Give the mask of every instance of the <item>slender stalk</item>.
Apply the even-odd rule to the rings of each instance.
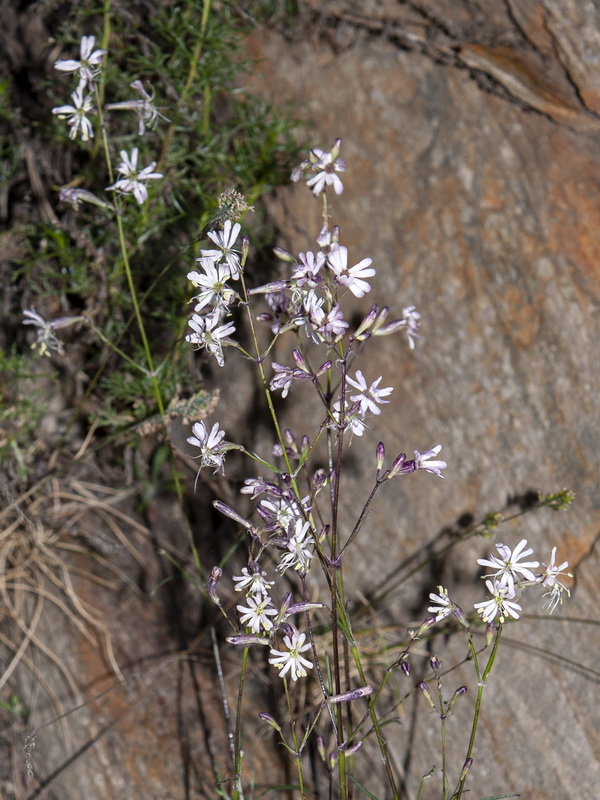
[[[305,800],[306,796],[304,785],[304,781],[297,734],[296,729],[296,722],[291,700],[287,678],[284,676],[283,680],[286,699],[291,729],[295,761],[296,763],[301,800]]]
[[[494,663],[498,649],[503,629],[502,623],[499,623],[495,636],[491,654],[490,655],[483,674],[481,674],[477,657],[477,652],[472,639],[471,634],[469,630],[468,644],[478,679],[478,689],[470,738],[465,762],[472,758],[476,735],[476,732],[479,720],[484,689],[486,680],[490,673]],[[464,773],[459,780],[450,800],[460,800],[463,794],[467,775]]]
[[[242,706],[244,686],[247,666],[249,648],[245,647],[243,651],[236,710],[236,717],[234,739],[234,775],[233,779],[234,791],[233,796],[235,800],[243,800],[244,795],[241,777],[243,753],[242,748]]]

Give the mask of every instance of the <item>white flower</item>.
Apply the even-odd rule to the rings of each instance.
[[[542,583],[543,587],[553,587],[557,582],[557,577],[560,575],[564,575],[572,579],[573,575],[564,571],[569,565],[568,561],[563,562],[558,566],[555,564],[557,548],[553,547],[552,549],[550,562],[547,566],[545,563],[541,564],[545,567]]]
[[[493,577],[498,585],[502,587],[508,587],[514,594],[514,581],[521,574],[526,581],[536,582],[536,576],[531,570],[539,566],[539,561],[519,563],[521,559],[533,553],[533,548],[524,549],[527,545],[527,539],[522,539],[512,552],[510,548],[503,544],[495,544],[500,557],[492,556],[488,559],[478,559],[478,564],[494,569],[494,572],[483,577]]]
[[[283,641],[288,650],[282,651],[271,648],[269,662],[279,670],[280,677],[284,677],[289,671],[291,678],[295,681],[300,677],[305,677],[307,674],[306,669],[311,669],[313,666],[312,662],[300,655],[311,648],[310,642],[305,644],[306,635],[294,630],[291,636],[286,634]]]
[[[523,610],[520,605],[511,599],[515,596],[508,586],[501,586],[496,582],[486,580],[486,586],[492,597],[491,599],[475,604],[474,605],[484,622],[489,623],[499,614],[499,622],[504,623],[506,615],[515,619],[519,619],[519,612]]]
[[[332,270],[338,283],[347,287],[358,298],[362,298],[371,288],[369,283],[363,279],[376,275],[375,269],[370,267],[373,259],[367,258],[363,259],[359,263],[352,267],[348,268],[348,249],[344,246],[339,245],[331,249],[328,259],[328,263]]]
[[[153,171],[157,162],[153,162],[148,166],[140,170],[136,169],[139,155],[138,147],[134,147],[130,155],[125,151],[120,151],[120,156],[122,160],[117,167],[118,173],[124,176],[121,180],[118,180],[113,184],[105,189],[115,191],[117,191],[122,194],[132,194],[139,205],[143,204],[149,195],[146,187],[143,182],[149,180],[155,180],[163,177],[162,173],[157,173]]]
[[[230,271],[231,277],[237,279],[240,273],[240,255],[238,251],[232,249],[241,230],[241,226],[238,222],[232,226],[231,220],[225,220],[223,232],[212,231],[207,234],[209,239],[213,241],[219,249],[215,250],[201,250],[202,255],[217,261],[225,259]]]
[[[318,274],[325,262],[325,255],[320,252],[315,255],[311,250],[306,253],[299,253],[298,259],[300,263],[293,268],[292,275],[292,280],[299,289],[305,286],[313,289],[322,280]]]
[[[416,311],[416,307],[413,305],[404,308],[402,312],[402,321],[406,330],[405,331],[409,344],[410,349],[414,349],[416,339],[420,339],[422,337],[417,333],[417,329],[420,327],[420,319],[421,315]]]
[[[353,395],[349,398],[354,402],[359,403],[361,413],[363,417],[369,412],[375,415],[381,415],[381,410],[377,404],[389,403],[390,401],[382,399],[393,392],[393,387],[378,388],[382,375],[377,379],[369,387],[361,370],[356,370],[356,380],[346,376],[347,383],[359,390],[359,394]]]
[[[564,571],[568,566],[568,562],[565,561],[558,566],[555,563],[557,547],[553,547],[550,562],[547,566],[544,562],[545,571],[542,577],[542,586],[549,588],[549,591],[544,593],[543,596],[548,598],[545,605],[548,609],[549,613],[553,612],[557,605],[563,602],[563,591],[569,598],[570,594],[570,590],[556,578],[560,575],[564,575],[572,579],[573,575]]]
[[[414,458],[415,470],[423,469],[442,478],[445,477],[441,474],[441,470],[447,467],[447,463],[441,460],[437,461],[431,461],[430,459],[436,456],[442,448],[442,445],[437,445],[432,448],[422,453],[418,451],[414,450]]]
[[[86,115],[94,110],[91,95],[83,97],[83,86],[79,85],[71,95],[74,105],[65,105],[53,108],[52,113],[56,115],[61,119],[68,119],[68,124],[71,128],[70,135],[70,139],[75,139],[80,131],[82,141],[86,142],[94,136],[93,126]]]
[[[453,612],[455,605],[448,595],[448,591],[441,586],[437,586],[439,594],[430,593],[429,597],[431,602],[436,604],[428,607],[428,611],[433,614],[436,614],[436,622],[442,620]]]
[[[86,84],[92,85],[94,80],[100,72],[100,68],[102,57],[108,51],[100,49],[94,51],[95,36],[83,36],[80,45],[80,61],[74,60],[59,60],[55,62],[54,68],[60,71],[68,73],[78,72],[80,80],[80,88],[84,88]]]
[[[344,320],[338,304],[334,304],[328,314],[323,310],[324,298],[319,298],[311,288],[304,300],[304,308],[307,316],[302,320],[305,324],[307,335],[317,343],[322,341],[331,342],[336,341],[344,335],[350,324]]]
[[[206,466],[215,468],[214,472],[220,472],[224,475],[224,457],[226,452],[228,443],[222,441],[226,433],[219,429],[219,424],[215,423],[209,433],[204,421],[193,423],[192,430],[193,436],[187,438],[187,442],[201,449],[200,455],[194,457],[200,459],[200,469]]]
[[[295,570],[305,573],[309,571],[310,561],[314,556],[307,548],[315,542],[314,538],[309,534],[310,528],[310,523],[301,519],[296,519],[294,525],[294,533],[290,538],[286,546],[287,552],[282,558],[276,570],[282,574],[290,567],[294,567]]]
[[[63,345],[59,339],[55,336],[54,331],[55,326],[52,322],[48,322],[33,309],[23,311],[24,320],[23,325],[36,325],[36,342],[33,343],[32,348],[40,347],[40,355],[45,356],[52,350],[60,354],[64,353]]]
[[[135,99],[108,104],[106,106],[106,110],[129,110],[136,111],[139,119],[138,126],[138,135],[142,136],[145,132],[146,126],[154,127],[157,119],[160,118],[168,123],[169,120],[161,114],[152,102],[153,98],[153,94],[149,94],[144,87],[142,81],[136,80],[129,85],[133,88],[140,94],[142,99]]]
[[[197,287],[203,288],[201,292],[192,299],[197,301],[194,311],[198,312],[211,303],[216,307],[226,309],[236,296],[236,292],[226,285],[226,281],[231,275],[228,264],[216,264],[212,258],[204,257],[196,260],[201,264],[204,274],[194,271],[188,273],[187,278]]]
[[[268,597],[269,587],[274,585],[275,581],[267,581],[266,578],[267,573],[256,566],[256,571],[250,572],[248,568],[244,567],[240,576],[233,576],[233,580],[236,584],[235,591],[241,591],[246,590],[246,593],[255,597],[260,594],[263,597]]]
[[[347,431],[349,430],[352,435],[362,436],[367,427],[360,415],[358,410],[352,411],[357,407],[350,405],[346,401],[346,408],[343,423],[345,426],[344,430]],[[336,423],[339,425],[341,424],[341,416],[340,411],[341,405],[340,400],[336,400],[332,406],[332,415]]]
[[[231,334],[235,332],[235,324],[231,321],[219,326],[220,317],[217,309],[217,311],[205,316],[194,314],[188,323],[194,332],[185,336],[186,341],[191,344],[196,344],[199,348],[206,347],[211,354],[215,356],[218,364],[222,367],[224,366],[223,348],[223,341]]]
[[[256,635],[262,631],[270,631],[273,627],[273,623],[268,617],[278,615],[278,610],[272,605],[271,600],[267,595],[263,597],[259,595],[255,598],[251,597],[247,597],[248,606],[237,605],[237,610],[242,613],[240,620],[242,624],[246,624]]]
[[[332,186],[338,196],[344,191],[342,182],[336,173],[345,172],[346,168],[344,160],[338,158],[341,142],[339,138],[334,141],[330,152],[326,152],[318,148],[311,149],[308,160],[303,161],[301,165],[292,172],[292,180],[298,181],[307,169],[315,174],[307,180],[307,186],[312,189],[315,197],[325,190],[327,186]]]

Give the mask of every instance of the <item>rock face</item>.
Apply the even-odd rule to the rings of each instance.
[[[340,135],[347,168],[343,198],[332,200],[332,215],[355,262],[369,256],[379,271],[367,300],[389,305],[393,312],[413,303],[421,313],[423,339],[413,354],[399,339],[383,339],[370,349],[362,367],[371,381],[381,374],[395,394],[365,443],[353,448],[343,515],[348,523],[359,510],[373,471],[376,441],[383,440],[390,455],[441,444],[449,465],[444,482],[424,473],[406,477],[383,495],[354,545],[355,595],[372,594],[393,582],[396,565],[449,528],[461,533],[461,520],[515,507],[514,497],[570,487],[578,498],[567,515],[544,511],[502,527],[500,540],[512,545],[525,536],[545,559],[555,544],[578,574],[572,602],[549,619],[532,615],[509,630],[484,698],[483,719],[468,786],[474,799],[514,791],[531,800],[566,800],[598,797],[600,745],[597,630],[598,582],[600,364],[598,359],[600,280],[600,8],[580,0],[425,0],[421,2],[311,2],[302,3],[302,24],[292,36],[260,27],[248,43],[249,53],[261,60],[249,80],[255,92],[289,104],[311,121],[311,142],[321,148]],[[76,741],[57,753],[51,747],[52,728],[38,735],[36,765],[49,779],[30,791],[30,798],[213,797],[212,756],[227,775],[227,746],[209,648],[182,652],[164,630],[173,628],[173,609],[185,603],[183,592],[157,617],[134,592],[126,608],[114,607],[115,653],[121,665],[157,667],[85,710],[81,726],[71,717]],[[465,607],[483,598],[476,559],[490,552],[491,541],[475,541],[439,560],[423,576],[400,586],[401,598],[388,612],[401,629],[426,615],[427,593],[442,581]],[[400,722],[386,733],[393,762],[405,785],[405,797],[415,798],[421,776],[439,761],[439,729],[423,700],[399,709]],[[282,245],[295,252],[311,248],[321,225],[320,206],[302,184],[277,193],[268,210],[282,230]],[[89,686],[88,700],[106,688],[107,666],[89,642],[64,642],[71,668]],[[262,783],[293,782],[273,760],[270,740],[260,739],[257,756],[245,756]],[[226,366],[234,399],[219,416],[224,428],[249,426],[240,374]],[[465,757],[467,704],[449,720],[450,756]],[[302,434],[307,412],[301,391],[290,396],[295,433]],[[447,695],[464,682],[475,688],[468,663],[445,678]],[[236,653],[225,656],[225,678],[237,671]],[[156,521],[154,534],[173,531],[169,516]],[[52,779],[52,771],[79,752],[70,769]],[[144,562],[153,564],[155,586],[163,568],[144,550]],[[440,798],[439,784],[430,783],[421,797]],[[185,533],[178,532],[176,556],[186,549]],[[454,644],[450,655],[464,660],[464,644]],[[83,744],[102,733],[89,753]],[[41,722],[55,713],[42,708]],[[222,555],[207,548],[206,559]]]
[[[381,438],[391,454],[443,443],[448,466],[445,482],[423,475],[401,482],[381,500],[355,545],[361,592],[372,591],[409,552],[462,515],[505,509],[509,499],[530,490],[574,489],[578,499],[567,515],[546,511],[503,528],[497,540],[515,543],[526,535],[539,553],[556,544],[578,572],[574,603],[550,620],[531,620],[510,629],[514,649],[505,649],[484,702],[486,713],[470,787],[477,798],[509,790],[544,800],[597,792],[600,720],[593,700],[598,642],[591,642],[589,625],[558,621],[563,614],[587,620],[598,606],[597,553],[599,494],[597,471],[600,408],[598,352],[600,279],[598,103],[600,12],[593,3],[531,1],[516,3],[317,3],[300,39],[291,41],[260,29],[251,40],[251,52],[259,59],[252,89],[292,106],[311,122],[311,144],[325,148],[340,135],[347,168],[344,196],[331,200],[331,221],[341,225],[341,238],[355,261],[370,256],[379,272],[367,299],[399,309],[413,303],[422,314],[424,338],[414,354],[396,340],[377,341],[363,363],[371,381],[382,373],[385,385],[394,385],[393,402],[376,421],[369,457],[355,454],[349,497],[358,498],[372,473],[375,443]],[[284,232],[282,244],[295,253],[310,248],[320,227],[320,204],[300,185],[275,197],[269,208]],[[476,561],[492,544],[482,541],[445,559],[437,576],[473,601],[477,578]],[[393,735],[397,758],[406,765],[410,797],[437,754],[418,764],[407,753],[418,748],[403,729]],[[558,753],[547,742],[557,714],[568,719],[569,736]],[[414,736],[433,736],[434,725],[429,718]],[[300,408],[298,426],[307,413]]]

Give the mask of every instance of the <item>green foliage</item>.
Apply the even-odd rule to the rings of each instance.
[[[139,137],[137,113],[124,110],[107,110],[104,122],[110,145],[111,168],[106,165],[99,126],[93,141],[70,141],[68,125],[50,113],[53,106],[69,103],[78,78],[53,70],[48,76],[39,130],[58,154],[50,176],[54,193],[63,185],[85,190],[111,202],[115,196],[104,189],[114,181],[120,151],[139,147],[139,165],[155,162],[164,179],[148,186],[151,198],[141,206],[128,196],[120,205],[128,262],[126,266],[112,211],[83,203],[76,211],[49,196],[55,216],[51,221],[26,222],[13,229],[22,245],[13,278],[16,292],[26,290],[37,310],[47,316],[85,314],[91,329],[85,329],[77,341],[84,347],[82,370],[94,384],[98,423],[116,433],[157,414],[156,388],[148,376],[131,365],[146,363],[128,277],[130,273],[153,356],[160,395],[166,407],[173,396],[191,397],[197,376],[192,377],[179,349],[189,312],[189,287],[186,276],[198,254],[199,243],[218,218],[218,196],[232,186],[253,205],[264,192],[287,181],[297,150],[294,135],[299,123],[290,113],[251,95],[243,86],[243,74],[254,66],[241,55],[245,20],[234,3],[191,1],[154,5],[114,3],[101,8],[91,0],[73,5],[53,38],[64,46],[60,58],[78,58],[80,36],[94,34],[97,46],[107,49],[99,90],[105,104],[138,98],[130,83],[140,79],[162,116]],[[9,84],[0,83],[0,117],[5,118],[16,105]],[[3,141],[1,156],[6,171],[20,162],[16,147]],[[261,213],[257,213],[253,238],[264,244],[273,233],[260,229]],[[125,359],[113,356],[106,350],[112,344]],[[23,331],[13,338],[21,344]],[[105,346],[99,351],[98,334]]]

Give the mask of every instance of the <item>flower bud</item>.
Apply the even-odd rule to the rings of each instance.
[[[409,662],[406,660],[402,660],[400,664],[400,667],[406,677],[410,676],[411,668]]]
[[[327,703],[332,704],[336,704],[353,701],[369,695],[373,693],[373,688],[369,685],[367,685],[358,689],[349,691],[336,695],[327,698]]]
[[[276,721],[271,715],[267,713],[261,712],[259,714],[259,718],[264,721],[268,723],[272,727],[282,735],[282,730],[280,726]]]
[[[221,513],[237,522],[247,529],[249,530],[253,527],[251,522],[244,518],[235,510],[224,502],[218,500],[213,502],[213,507]]]
[[[317,378],[322,376],[322,375],[327,373],[331,368],[333,364],[334,363],[330,360],[329,360],[325,362],[317,369],[316,376]]]
[[[390,479],[402,471],[406,460],[406,454],[401,452],[397,457],[392,464],[389,473],[389,477]]]
[[[210,577],[207,582],[207,590],[209,595],[213,601],[219,607],[221,604],[217,594],[217,586],[220,579],[223,573],[222,569],[216,566],[211,569]]]
[[[380,472],[383,466],[385,458],[385,447],[383,442],[379,442],[377,446],[376,455],[376,459],[377,471]]]
[[[267,294],[272,294],[283,291],[289,286],[289,282],[285,280],[278,281],[274,281],[267,284],[252,288],[248,291],[248,295]],[[270,318],[270,314],[266,316]]]
[[[438,657],[434,655],[434,656],[431,657],[429,662],[431,667],[432,671],[436,672],[440,670],[441,663]]]
[[[299,350],[295,349],[292,352],[292,356],[297,367],[301,370],[306,373],[311,373],[307,366],[305,359],[302,353]]]
[[[296,261],[293,255],[286,250],[282,248],[278,247],[274,247],[273,252],[276,257],[280,259],[288,262],[295,263]]]
[[[433,709],[435,707],[428,685],[422,680],[417,686]]]
[[[369,330],[372,326],[375,321],[378,311],[378,307],[375,303],[371,308],[365,317],[364,317],[354,335],[354,338],[361,339],[363,334]]]
[[[226,641],[232,645],[248,647],[254,645],[270,645],[271,643],[268,638],[247,634],[248,635],[235,635],[226,637]]]

